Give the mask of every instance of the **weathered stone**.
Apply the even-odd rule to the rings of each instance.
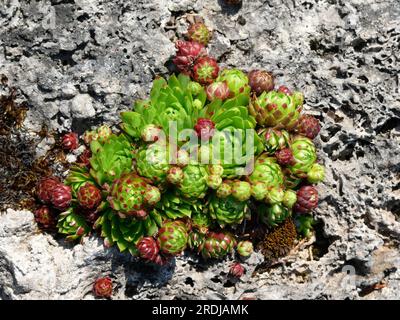
[[[193,10],[202,16],[215,32],[209,47],[210,54],[217,57],[222,67],[236,67],[247,71],[253,68],[267,69],[276,75],[276,83],[303,91],[306,98],[305,110],[322,121],[322,131],[316,141],[319,159],[326,167],[326,181],[318,187],[321,202],[315,213],[319,224],[315,241],[263,273],[252,273],[261,260],[259,253],[242,263],[248,271],[241,281],[231,284],[226,276],[233,259],[217,263],[204,263],[189,255],[182,256],[164,269],[133,262],[134,258],[103,247],[101,240],[93,236],[74,246],[55,239],[52,235],[38,232],[31,212],[9,210],[0,216],[0,297],[4,299],[92,299],[91,287],[96,277],[110,275],[118,285],[113,299],[194,298],[231,299],[315,299],[397,299],[400,291],[399,244],[400,240],[399,147],[400,142],[399,53],[400,30],[399,26],[400,8],[396,0],[380,1],[371,0],[327,1],[244,1],[241,7],[231,7],[218,0],[194,1],[165,0],[117,1],[80,0],[64,2],[43,0],[32,2],[6,0],[0,9],[0,72],[8,76],[10,85],[18,88],[19,99],[27,101],[30,106],[25,125],[28,129],[39,130],[43,122],[60,132],[76,130],[80,133],[99,123],[118,124],[120,111],[130,109],[134,100],[147,97],[154,76],[168,74],[167,61],[176,52],[170,39],[183,32],[183,15]],[[179,28],[167,28],[169,21],[179,21]],[[41,155],[47,147],[44,142],[37,151]]]

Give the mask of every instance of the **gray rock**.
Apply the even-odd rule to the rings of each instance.
[[[70,103],[70,107],[71,115],[73,118],[80,119],[91,118],[95,116],[96,112],[93,106],[92,99],[90,95],[86,94],[79,94],[72,99]]]
[[[167,62],[174,52],[174,45],[170,40],[181,34],[185,14],[192,11],[199,13],[214,30],[214,37],[209,46],[210,53],[219,59],[221,67],[262,68],[272,71],[276,76],[276,83],[299,89],[306,95],[305,112],[318,116],[323,126],[317,142],[319,160],[327,167],[326,181],[319,186],[320,204],[315,213],[318,223],[316,235],[309,243],[265,272],[252,274],[262,259],[259,254],[244,262],[247,272],[241,281],[233,282],[226,276],[233,258],[217,263],[205,263],[190,255],[181,257],[165,268],[151,268],[135,261],[132,257],[103,247],[101,240],[94,236],[75,246],[56,239],[51,235],[38,232],[31,212],[9,210],[0,216],[0,297],[4,299],[92,299],[91,287],[96,277],[110,274],[115,284],[114,299],[197,298],[320,299],[397,299],[400,291],[399,246],[400,239],[399,146],[400,141],[399,52],[400,29],[398,25],[400,10],[397,0],[301,1],[244,1],[240,8],[225,5],[222,0],[190,1],[163,0],[119,1],[77,0],[70,2],[40,0],[35,2],[7,1],[0,8],[0,46],[0,73],[8,76],[10,84],[18,89],[19,99],[27,101],[30,106],[25,125],[28,129],[39,130],[43,121],[58,132],[73,130],[80,132],[100,123],[118,124],[118,112],[131,108],[133,100],[147,97],[154,76],[168,74]],[[165,27],[170,20],[181,21],[177,30]],[[45,140],[39,153],[43,153],[47,145]]]

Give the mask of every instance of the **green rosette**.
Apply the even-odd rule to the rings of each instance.
[[[213,194],[209,200],[209,212],[211,217],[222,227],[226,225],[239,224],[241,223],[247,214],[249,209],[246,201],[243,202],[239,201],[232,196],[229,196],[225,198],[221,198]]]

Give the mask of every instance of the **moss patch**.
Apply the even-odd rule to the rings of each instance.
[[[287,218],[285,222],[278,226],[268,234],[266,236],[264,240],[258,245],[260,250],[264,255],[268,259],[280,258],[288,254],[293,247],[297,236],[296,228],[291,218]]]

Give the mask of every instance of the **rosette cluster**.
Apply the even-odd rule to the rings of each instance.
[[[188,28],[188,41],[179,40],[176,44],[177,52],[173,60],[178,71],[167,79],[159,77],[155,79],[148,99],[135,102],[132,110],[121,112],[121,124],[115,129],[105,125],[84,134],[82,138],[85,148],[63,183],[55,177],[44,178],[38,186],[38,197],[44,205],[36,214],[43,225],[50,225],[51,210],[58,210],[58,231],[72,240],[79,239],[98,229],[107,247],[115,245],[122,251],[128,251],[146,261],[162,265],[167,263],[170,258],[190,249],[206,258],[222,258],[232,253],[236,246],[239,256],[246,257],[253,253],[254,238],[241,232],[243,224],[252,226],[263,225],[266,234],[289,219],[294,219],[300,235],[309,236],[312,232],[312,210],[318,205],[318,193],[315,185],[324,180],[324,167],[317,162],[316,148],[313,141],[320,130],[319,120],[310,115],[302,115],[304,96],[300,91],[293,91],[284,86],[277,87],[272,73],[259,69],[247,71],[220,68],[216,60],[209,55],[205,47],[211,38],[211,33],[203,23],[196,23]],[[80,142],[75,134],[70,134],[61,141],[65,150],[76,152]]]

